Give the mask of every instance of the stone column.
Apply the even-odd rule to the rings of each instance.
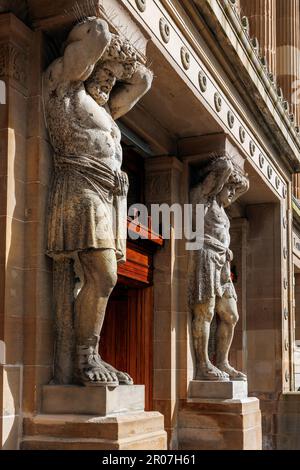
[[[23,326],[25,313],[24,296],[23,290],[25,277],[24,252],[24,240],[26,216],[25,200],[26,186],[26,157],[27,113],[30,48],[33,34],[27,27],[12,14],[1,14],[0,19],[0,84],[1,88],[0,105],[0,385],[0,448],[7,450],[17,449],[22,430],[22,404],[21,395],[23,384]]]
[[[165,428],[168,433],[169,444],[171,448],[177,448],[175,428],[177,424],[178,395],[180,394],[178,387],[183,387],[186,395],[187,383],[187,378],[178,377],[179,372],[186,374],[186,355],[180,353],[182,346],[186,344],[187,330],[187,311],[180,305],[186,301],[184,278],[186,276],[184,272],[180,276],[178,246],[179,240],[175,240],[174,233],[174,224],[171,218],[171,238],[165,240],[164,247],[154,256],[154,331],[153,366],[154,370],[153,385],[153,409],[164,414],[165,422]],[[146,159],[146,200],[148,207],[152,204],[166,204],[170,205],[180,202],[180,176],[182,169],[182,163],[175,158],[168,157]]]
[[[298,124],[300,123],[300,99],[298,104],[296,101],[300,94],[296,92],[299,85],[294,82],[300,79],[300,60],[299,56],[300,52],[300,7],[299,0],[277,0],[277,75],[278,83],[282,88],[285,99],[291,104],[291,112],[295,114],[295,119]]]
[[[267,59],[269,71],[276,75],[276,0],[240,0],[241,10],[241,15],[248,17],[250,24],[250,35],[253,37],[257,37],[260,47],[261,55]]]
[[[246,210],[249,227],[247,240],[248,244],[247,255],[247,316],[246,320],[247,350],[247,371],[250,395],[259,397],[263,420],[263,449],[273,449],[276,445],[275,438],[276,430],[274,426],[278,404],[278,397],[286,387],[283,376],[286,364],[284,354],[284,342],[281,338],[283,334],[283,303],[284,289],[282,285],[286,274],[282,260],[283,242],[280,229],[282,214],[277,204],[267,203],[263,204],[248,205]]]

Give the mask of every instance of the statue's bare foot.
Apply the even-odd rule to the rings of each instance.
[[[109,371],[101,362],[99,359],[99,355],[95,352],[93,348],[89,347],[77,347],[78,361],[78,366],[76,375],[76,379],[83,385],[88,386],[104,386],[115,387],[119,385],[118,379],[116,375],[113,371]]]
[[[224,372],[226,372],[229,376],[230,380],[234,380],[245,381],[247,380],[247,376],[243,373],[240,371],[238,371],[231,366],[230,365],[229,363],[221,363],[223,364],[218,364],[219,369]]]
[[[204,365],[200,367],[198,367],[198,371],[196,375],[196,380],[201,380],[220,381],[228,381],[229,379],[229,375],[225,372],[220,370],[212,364],[210,363]]]
[[[131,385],[135,384],[134,383],[133,380],[128,373],[120,371],[119,371],[111,365],[107,363],[100,358],[100,361],[103,366],[110,372],[116,375],[117,378],[120,384]]]

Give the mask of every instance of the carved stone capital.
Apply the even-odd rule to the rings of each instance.
[[[170,202],[178,199],[178,194],[179,180],[183,167],[182,163],[175,157],[157,157],[147,159],[145,163],[146,175],[145,190],[147,203],[153,203]]]
[[[23,93],[26,94],[28,82],[28,66],[30,45],[32,44],[33,34],[31,30],[12,14],[0,14],[0,79],[10,81]]]
[[[12,79],[19,83],[23,88],[27,88],[28,75],[27,70],[28,67],[27,64],[28,55],[26,50],[23,50],[14,44],[12,43],[0,43],[0,79]]]

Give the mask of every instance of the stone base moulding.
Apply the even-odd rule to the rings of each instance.
[[[179,413],[178,444],[180,450],[261,450],[262,444],[261,414],[259,404],[259,400],[255,398],[244,398],[235,400],[213,399],[192,399],[182,403]]]
[[[164,427],[164,416],[157,412],[144,412],[144,386],[120,386],[113,390],[106,387],[86,387],[50,385],[43,387],[42,408],[42,413],[35,416],[24,419],[24,437],[21,443],[21,449],[28,450],[167,450],[167,437]]]

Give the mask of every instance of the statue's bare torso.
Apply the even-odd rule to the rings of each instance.
[[[213,238],[221,243],[224,247],[229,248],[230,242],[230,236],[229,232],[230,224],[229,219],[225,211],[223,206],[219,204],[216,197],[206,206],[205,210],[204,227],[204,233],[205,237]]]
[[[52,141],[56,151],[63,155],[78,157],[88,154],[98,158],[109,165],[112,170],[120,170],[122,161],[121,134],[117,125],[110,114],[108,106],[99,106],[93,98],[87,93],[84,83],[79,82],[65,84],[59,85],[53,90],[45,96],[45,103],[47,110],[47,124],[52,137]]]

